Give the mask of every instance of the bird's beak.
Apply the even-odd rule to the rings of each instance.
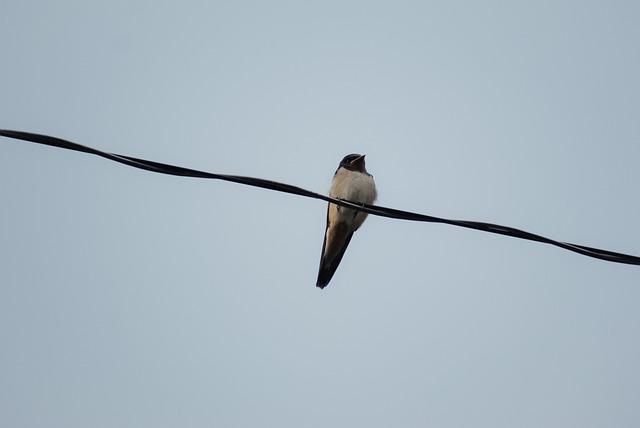
[[[364,160],[365,156],[366,155],[360,155],[360,156],[356,158],[349,163],[354,164],[355,164],[359,162]]]

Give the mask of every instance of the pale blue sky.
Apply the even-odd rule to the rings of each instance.
[[[163,176],[133,169],[88,155],[2,138],[0,144],[1,245],[0,250],[0,426],[13,427],[390,427],[637,427],[640,423],[640,268],[603,262],[544,245],[452,227],[370,217],[354,238],[330,286],[321,292],[315,284],[325,222],[325,203],[229,183]],[[634,1],[438,2],[52,2],[11,0],[0,7],[1,79],[0,128],[49,134],[104,150],[208,171],[263,177],[326,193],[338,162],[346,153],[366,153],[368,170],[376,177],[380,204],[445,217],[506,224],[560,240],[640,255],[640,205],[636,191],[640,178],[640,3]]]

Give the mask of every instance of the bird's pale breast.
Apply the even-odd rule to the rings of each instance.
[[[372,204],[376,198],[376,190],[372,175],[360,172],[344,169],[340,169],[336,174],[333,181],[330,195],[335,198],[342,199],[358,203]],[[359,228],[367,217],[367,213],[358,212],[354,217],[354,211],[350,209],[331,204],[329,210],[329,217],[332,221],[339,222],[343,222],[355,230]]]

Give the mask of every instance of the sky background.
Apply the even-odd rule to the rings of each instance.
[[[138,170],[88,155],[0,137],[0,427],[426,427],[636,427],[640,425],[640,268],[595,260],[546,245],[453,227],[370,217],[354,238],[332,282],[322,292],[315,285],[326,215],[326,203],[226,182],[172,177]],[[640,255],[640,50],[639,1],[484,1],[294,2],[8,1],[0,7],[0,128],[48,134],[107,151],[214,172],[262,177],[327,194],[336,165],[348,153],[365,153],[383,205],[442,217],[499,223],[573,243]]]

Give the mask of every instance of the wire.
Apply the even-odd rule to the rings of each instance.
[[[622,264],[640,265],[640,257],[580,245],[557,241],[538,235],[511,227],[482,222],[447,219],[380,206],[365,204],[357,204],[312,192],[293,185],[258,178],[242,176],[218,174],[207,172],[106,152],[51,136],[11,130],[0,130],[0,136],[92,154],[133,167],[157,173],[179,176],[222,180],[322,200],[374,215],[396,219],[421,222],[442,223],[497,234],[548,244],[589,257]]]

